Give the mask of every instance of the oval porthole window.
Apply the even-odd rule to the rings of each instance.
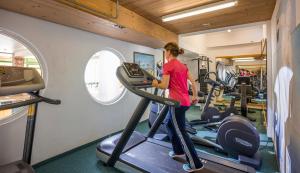
[[[22,39],[18,39],[19,37],[7,31],[0,30],[0,66],[10,66],[27,67],[36,68],[39,73],[42,74],[42,70],[36,54],[32,51],[33,49],[29,43]],[[0,111],[0,125],[8,123],[26,114],[22,112],[28,107],[21,107],[19,108],[9,109]],[[2,105],[29,99],[30,97],[29,95],[24,93],[25,94],[20,94],[8,96],[0,96],[0,104]]]
[[[106,49],[108,50],[102,50],[96,53],[91,57],[86,66],[85,73],[85,79],[84,77],[86,87],[89,93],[96,102],[106,105],[110,105],[115,103],[122,98],[125,92],[125,88],[119,81],[116,75],[116,71],[123,61],[123,57],[117,51]]]

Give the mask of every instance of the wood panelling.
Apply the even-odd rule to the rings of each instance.
[[[147,19],[119,5],[119,17],[115,19],[106,17],[100,17],[95,15],[58,2],[53,0],[26,0],[26,2],[23,0],[0,0],[0,8],[39,18],[45,20],[56,23],[80,29],[102,35],[122,40],[155,48],[161,48],[167,42],[171,41],[178,42],[178,35],[170,31],[159,25],[154,23]],[[103,13],[114,15],[114,3],[108,0],[80,0],[81,2],[88,3],[89,7],[91,7],[96,4],[103,6],[107,6],[107,8],[99,8],[96,10],[102,10]]]
[[[77,28],[118,39],[135,43],[156,48],[161,47],[167,42],[172,41],[178,42],[177,34],[187,33],[243,24],[269,20],[271,17],[276,1],[277,0],[239,0],[237,6],[209,13],[167,22],[162,22],[161,17],[172,13],[221,1],[222,0],[120,0],[119,15],[117,18],[107,17],[116,15],[115,0],[72,0],[83,4],[87,7],[93,9],[92,11],[80,8],[73,5],[60,3],[63,1],[71,1],[69,0],[25,0],[0,0],[0,8],[2,8],[49,21]]]
[[[263,54],[249,54],[247,55],[241,55],[227,56],[223,56],[217,57],[215,58],[219,58],[224,59],[222,58],[226,59],[239,58],[245,58],[252,57],[256,59],[262,59],[266,56]]]
[[[269,20],[271,17],[275,6],[276,0],[239,0],[237,6],[205,14],[195,16],[172,21],[168,22],[162,22],[161,17],[166,15],[208,4],[221,1],[222,0],[120,0],[120,4],[125,7],[143,16],[148,19],[169,29],[175,32],[180,34],[224,27],[243,24],[262,21]]]

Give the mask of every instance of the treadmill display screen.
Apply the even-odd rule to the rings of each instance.
[[[139,66],[138,64],[132,63],[124,63],[124,64],[126,71],[127,72],[129,77],[136,78],[143,78],[144,76],[144,74],[142,70]]]

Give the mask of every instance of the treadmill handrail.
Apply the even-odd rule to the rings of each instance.
[[[166,105],[170,106],[179,107],[180,105],[181,104],[177,101],[172,99],[166,98],[159,96],[154,95],[147,92],[143,91],[137,88],[144,88],[139,86],[137,87],[133,86],[133,87],[126,81],[120,73],[120,68],[124,68],[123,66],[119,66],[117,70],[117,76],[120,82],[130,91],[141,97],[147,98],[156,102]]]
[[[40,95],[33,93],[29,93],[30,95],[34,97],[35,98],[32,98],[28,100],[18,102],[14,103],[7,104],[3,105],[0,105],[0,111],[3,110],[11,109],[20,107],[25,106],[26,106],[41,102],[45,102],[51,104],[58,105],[62,102],[60,100],[52,99],[40,96]]]

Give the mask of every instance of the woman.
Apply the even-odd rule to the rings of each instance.
[[[171,140],[173,151],[170,152],[170,156],[174,158],[179,157],[185,155],[187,160],[190,164],[184,164],[183,167],[186,171],[190,172],[194,172],[200,170],[203,166],[197,155],[196,151],[192,142],[189,136],[185,130],[185,113],[189,108],[191,104],[188,92],[188,79],[192,84],[192,90],[193,94],[192,99],[192,103],[197,103],[197,91],[195,81],[189,71],[187,67],[178,60],[177,61],[177,56],[183,53],[183,50],[179,48],[177,44],[172,42],[165,45],[165,56],[167,63],[163,65],[163,74],[162,79],[160,84],[157,80],[153,80],[152,84],[154,88],[155,87],[162,89],[169,89],[169,97],[180,102],[180,107],[171,108],[167,116],[168,121],[167,124],[169,136]]]

